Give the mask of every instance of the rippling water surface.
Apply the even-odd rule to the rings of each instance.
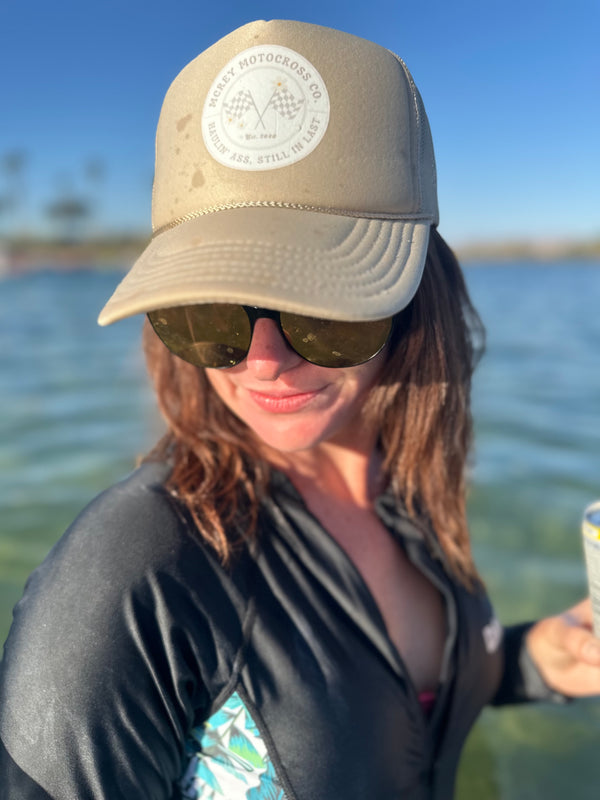
[[[499,615],[505,623],[557,612],[586,593],[580,534],[582,508],[600,493],[600,264],[568,264],[467,267],[467,282],[487,328],[488,348],[476,374],[473,400],[478,435],[469,508],[475,554]],[[0,288],[0,642],[9,630],[11,608],[20,595],[26,578],[77,513],[101,489],[125,475],[155,439],[160,428],[146,382],[139,349],[140,319],[128,320],[101,330],[94,319],[119,277],[112,273],[82,270],[63,273],[42,272],[2,279]],[[458,797],[462,800],[597,799],[600,770],[596,755],[600,731],[600,703],[594,701],[558,707],[537,706],[485,711],[468,743],[459,778]]]

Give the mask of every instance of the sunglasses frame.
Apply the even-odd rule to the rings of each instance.
[[[251,344],[256,322],[262,318],[267,318],[276,322],[281,336],[286,345],[301,358],[309,363],[326,368],[341,368],[355,366],[366,363],[376,357],[386,346],[392,337],[397,324],[398,314],[389,317],[390,325],[386,338],[374,353],[351,364],[331,365],[320,364],[308,358],[296,349],[286,334],[281,321],[281,313],[293,313],[242,304],[233,304],[244,310],[250,325],[250,333],[248,349],[244,353],[243,357],[233,363],[219,366],[206,366],[194,364],[202,368],[215,369],[230,369],[244,361],[248,354]],[[151,312],[147,315],[152,326],[167,348],[170,349],[156,328],[150,314],[155,312]],[[175,356],[192,363],[176,352],[171,350]],[[301,317],[303,316],[295,313],[295,316]],[[218,304],[205,304],[209,305],[220,305]]]

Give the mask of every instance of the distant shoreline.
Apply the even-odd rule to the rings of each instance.
[[[16,274],[43,269],[55,269],[66,270],[84,268],[107,268],[124,269],[131,265],[151,240],[149,236],[129,236],[107,237],[74,242],[61,242],[34,238],[9,241],[0,239],[0,274]]]
[[[600,261],[600,237],[596,239],[578,241],[574,240],[555,241],[533,240],[529,241],[523,240],[469,243],[456,245],[454,249],[460,261],[467,263],[475,261],[484,263],[489,262],[506,262],[519,260],[533,262],[552,262],[578,260]]]
[[[0,239],[0,274],[16,274],[45,268],[70,269],[86,267],[123,269],[131,265],[150,241],[150,234],[146,235],[112,236],[75,242],[60,242],[36,238]],[[465,264],[482,264],[521,261],[546,263],[573,260],[600,261],[600,236],[598,239],[575,241],[487,241],[458,244],[454,246],[458,259]]]

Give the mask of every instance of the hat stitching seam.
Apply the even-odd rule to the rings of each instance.
[[[222,211],[246,208],[262,207],[309,211],[337,216],[370,220],[408,221],[432,219],[431,215],[422,213],[398,214],[383,212],[352,211],[344,209],[331,208],[281,201],[246,201],[238,203],[216,205],[191,212],[154,229],[152,239],[156,238],[163,233],[173,229],[184,223],[197,218]]]
[[[364,284],[351,282],[342,287],[333,283],[320,281],[313,283],[304,282],[301,284],[292,282],[284,278],[274,286],[272,281],[264,281],[265,285],[269,288],[271,294],[276,294],[281,291],[288,292],[291,288],[303,296],[307,288],[318,288],[324,293],[325,297],[333,296],[345,298],[352,301],[361,301],[378,300],[381,296],[381,291],[386,292],[390,285],[381,287],[375,281]],[[239,285],[234,276],[214,276],[220,278],[222,286],[228,284]],[[154,284],[150,283],[145,286],[146,290],[152,293],[154,289],[164,295],[164,287],[160,283]],[[126,302],[134,298],[130,295],[120,298],[120,302]],[[147,297],[142,306],[146,306],[148,302]],[[371,294],[368,290],[377,290]],[[213,292],[204,292],[209,295]],[[261,284],[259,279],[256,284]]]
[[[385,235],[380,229],[368,245],[365,235],[361,235],[358,247],[347,241],[354,231],[333,247],[327,250],[288,244],[275,244],[266,240],[240,240],[236,242],[228,242],[226,249],[230,255],[242,254],[246,263],[239,274],[246,276],[249,247],[255,251],[264,246],[265,253],[260,256],[264,262],[268,254],[268,261],[278,261],[277,253],[283,253],[287,261],[305,264],[310,256],[325,257],[327,261],[343,266],[350,265],[354,268],[367,262],[367,272],[361,267],[362,275],[375,275],[376,281],[381,271],[381,263],[389,260],[388,251],[397,249],[393,245],[396,236]],[[222,248],[217,244],[202,247],[204,264],[207,264],[211,250],[215,251],[213,257],[215,264],[222,264]],[[371,257],[375,249],[381,253],[373,264]],[[184,260],[190,255],[191,251],[183,251],[180,257]],[[171,263],[180,258],[171,253],[170,258]],[[236,267],[230,263],[230,270]],[[400,242],[405,237],[400,234]],[[273,274],[265,271],[268,275]]]
[[[395,283],[387,272],[378,274],[371,273],[368,280],[357,280],[365,275],[365,271],[352,275],[345,274],[345,286],[340,286],[336,279],[324,280],[322,276],[316,276],[314,281],[305,279],[301,282],[294,281],[284,274],[277,274],[277,285],[304,288],[309,284],[322,286],[329,285],[342,293],[348,288],[353,287],[365,288],[383,283]],[[230,265],[229,274],[224,274],[219,267],[223,264],[220,259],[214,258],[214,271],[212,275],[206,269],[203,273],[203,281],[207,282],[218,277],[219,281],[237,283],[241,278],[248,277],[245,268],[236,269],[235,265]],[[253,275],[255,282],[263,281],[267,285],[273,282],[275,276],[268,270],[261,271],[255,270]],[[157,280],[149,280],[144,284],[149,288],[153,283],[157,286],[162,286],[161,273],[157,273]],[[186,265],[179,263],[180,270],[186,270]]]
[[[347,294],[347,290],[380,288],[393,285],[398,278],[394,271],[389,270],[374,272],[372,268],[366,272],[361,268],[354,273],[345,275],[345,286],[340,286],[337,280],[324,281],[322,274],[317,276],[315,281],[309,281],[305,280],[301,283],[291,280],[281,271],[277,276],[278,288],[305,289],[307,285],[324,288],[330,287],[343,297]],[[228,283],[236,283],[239,279],[247,276],[247,262],[237,270],[235,263],[230,265],[229,274],[223,274],[221,269],[222,261],[219,256],[215,254],[213,264],[214,271],[212,275],[203,272],[203,280],[206,281],[217,278]],[[266,285],[271,284],[274,278],[273,272],[267,269],[253,271],[254,279],[259,282],[263,280]],[[354,261],[352,267],[361,266],[364,261],[370,261],[372,247],[358,262]],[[388,252],[392,242],[387,242],[381,261],[389,261]],[[187,265],[179,263],[179,268],[183,270],[193,268],[193,264]],[[157,285],[162,285],[159,272]],[[149,281],[146,285],[151,285],[155,281]],[[241,248],[240,252],[248,253]]]
[[[420,107],[417,99],[416,86],[409,70],[404,61],[397,55],[393,53],[396,58],[402,67],[411,90],[417,125],[417,166],[421,164],[423,137],[423,128],[420,111]],[[416,168],[419,203],[419,208],[423,208],[423,196],[421,174],[420,168]]]
[[[221,257],[223,249],[233,253],[240,250],[245,256],[249,249],[264,249],[263,258],[268,258],[275,261],[278,252],[284,252],[292,257],[296,254],[303,256],[307,255],[326,256],[331,260],[342,261],[350,257],[354,260],[358,248],[364,248],[367,231],[361,230],[358,244],[349,243],[349,239],[357,234],[357,228],[353,228],[337,243],[327,248],[319,248],[305,245],[277,242],[266,239],[252,239],[248,238],[228,240],[224,246],[219,242],[212,242],[205,244],[198,248],[193,248],[194,252],[200,249],[205,256],[209,254],[211,249]],[[384,236],[384,231],[380,229],[375,235],[375,242],[369,246],[370,250],[374,249],[375,243]],[[391,230],[385,237],[387,242],[391,241],[393,232]],[[180,253],[184,256],[193,251],[187,248]],[[374,220],[362,220],[369,227]],[[350,247],[350,252],[339,252]]]
[[[339,267],[352,268],[351,274],[346,273],[346,280],[353,275],[360,276],[374,275],[377,281],[380,274],[387,275],[388,269],[381,269],[381,264],[396,260],[389,255],[390,250],[395,253],[397,248],[392,246],[392,242],[387,240],[382,248],[380,244],[371,247],[356,260],[356,252],[339,256],[333,254],[325,260],[335,264]],[[237,254],[230,248],[231,256],[240,255],[244,257],[238,270],[235,263],[229,262],[229,270],[236,273],[236,278],[240,276],[247,276],[249,255],[248,249],[241,244],[236,248]],[[205,251],[203,261],[206,268],[212,262],[217,270],[217,274],[222,275],[222,255],[217,247],[212,257]],[[188,259],[191,253],[187,252],[178,257],[171,254],[169,260],[171,265],[176,264],[185,269],[187,260],[191,268],[195,269],[196,259],[191,264]],[[286,253],[288,264],[291,259],[297,263],[305,263],[312,260],[305,258],[311,251],[301,251],[297,254]],[[380,257],[366,272],[363,267],[363,262],[371,262],[372,251],[377,248],[380,252]],[[155,274],[162,277],[163,262],[156,263],[156,271],[151,267],[148,271],[148,275]],[[264,268],[254,268],[254,276],[261,273],[268,277],[273,275],[272,269]],[[273,262],[278,260],[274,258],[268,260]],[[380,241],[382,237],[377,237],[376,241]],[[203,271],[203,278],[208,277]],[[262,256],[260,261],[264,263]],[[281,266],[282,272],[285,267]]]

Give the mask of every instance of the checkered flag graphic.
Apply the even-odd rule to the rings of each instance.
[[[240,119],[248,110],[254,106],[254,103],[251,91],[242,89],[234,95],[234,97],[229,101],[223,103],[223,107],[228,115],[236,119]]]
[[[298,99],[284,86],[278,88],[273,95],[270,102],[270,106],[281,116],[289,120],[293,120],[297,115],[301,109],[304,102],[304,98]]]

